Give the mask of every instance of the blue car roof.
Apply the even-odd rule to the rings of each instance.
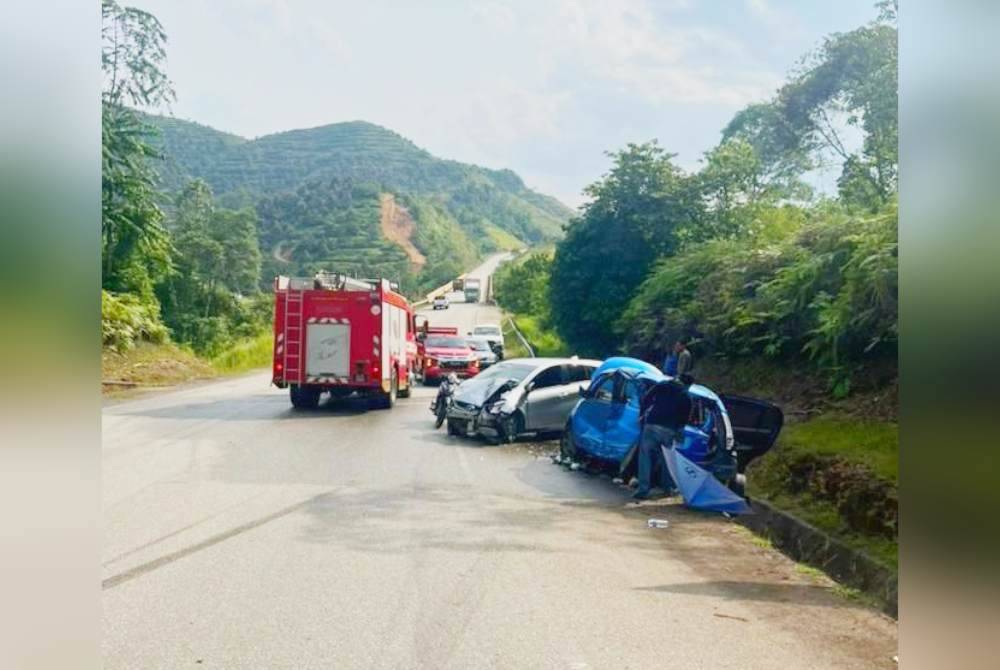
[[[593,374],[592,379],[607,372],[618,371],[627,376],[655,383],[663,382],[673,378],[663,373],[653,365],[641,360],[627,357],[612,357],[603,362]],[[725,412],[725,407],[718,395],[709,388],[699,384],[693,384],[687,388],[689,394],[714,402]]]
[[[625,368],[651,374],[663,376],[661,372],[653,365],[642,360],[628,357],[612,357],[605,360],[595,371],[592,376],[592,379],[608,371]]]

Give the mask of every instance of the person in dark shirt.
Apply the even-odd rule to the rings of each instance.
[[[685,385],[676,379],[654,385],[642,399],[640,405],[640,420],[642,425],[638,453],[638,487],[632,498],[641,499],[649,498],[654,474],[658,474],[658,481],[661,489],[668,494],[674,489],[674,484],[667,468],[660,446],[664,444],[669,446],[682,437],[683,429],[691,414],[692,404]]]
[[[694,364],[693,355],[687,346],[689,341],[687,337],[680,337],[675,344],[674,351],[677,357],[676,367],[674,375],[681,380],[686,385],[690,385],[693,379],[692,372]]]

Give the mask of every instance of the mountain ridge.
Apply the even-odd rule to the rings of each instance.
[[[273,133],[250,139],[195,122],[151,114],[146,119],[159,130],[159,142],[164,158],[159,169],[165,190],[177,193],[189,179],[201,178],[210,185],[220,204],[229,207],[253,206],[258,212],[261,245],[267,271],[284,274],[336,267],[361,272],[379,272],[403,278],[415,289],[448,279],[448,272],[457,274],[487,253],[498,249],[499,240],[514,240],[523,246],[557,240],[574,211],[553,197],[528,188],[518,174],[508,169],[497,170],[437,157],[395,131],[361,119]],[[413,215],[412,243],[428,262],[423,267],[409,267],[406,260],[415,256],[401,240],[384,238],[378,204],[389,194]]]

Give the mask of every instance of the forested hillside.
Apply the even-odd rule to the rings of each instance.
[[[780,448],[753,466],[762,469],[754,491],[891,563],[895,561],[897,444],[896,404],[898,377],[897,39],[895,2],[883,1],[877,19],[850,32],[830,35],[790,76],[772,98],[748,105],[721,130],[721,142],[706,152],[699,170],[683,171],[659,142],[631,144],[611,153],[611,170],[584,191],[588,199],[551,253],[538,253],[502,268],[494,279],[495,295],[539,349],[599,357],[622,353],[660,364],[679,339],[687,339],[696,361],[693,375],[719,391],[767,397],[785,406],[789,422]],[[820,166],[839,170],[836,193],[818,197],[807,184],[810,172]]]
[[[513,171],[496,171],[437,158],[392,131],[359,121],[285,132],[247,140],[194,123],[161,116],[146,117],[160,132],[159,142],[164,158],[160,171],[166,191],[176,191],[192,178],[203,179],[212,189],[219,203],[231,207],[256,206],[262,221],[261,238],[267,271],[305,272],[324,267],[364,273],[385,273],[401,279],[411,290],[424,289],[445,272],[438,265],[451,259],[470,263],[478,254],[497,248],[498,230],[510,244],[531,244],[557,238],[572,212],[553,198],[530,191]],[[414,203],[415,244],[428,261],[421,274],[406,264],[402,248],[379,235],[377,205],[382,192],[409,199]],[[426,228],[448,229],[447,236]]]
[[[359,121],[285,132],[249,140],[196,123],[140,111],[165,107],[176,97],[165,68],[167,35],[157,18],[146,11],[102,0],[102,64],[105,77],[102,93],[102,325],[105,345],[122,355],[138,346],[187,345],[201,356],[229,361],[231,352],[256,352],[245,357],[258,359],[270,318],[270,285],[274,275],[310,275],[319,269],[398,279],[403,291],[415,297],[472,267],[485,253],[558,239],[572,212],[556,200],[529,190],[516,174],[439,159],[390,130]]]

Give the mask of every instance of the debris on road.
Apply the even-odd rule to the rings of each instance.
[[[580,470],[583,466],[578,462],[573,461],[575,462],[571,462],[570,467],[571,470],[576,471]]]
[[[617,477],[612,480],[612,483],[616,485],[620,485],[624,484],[624,480],[619,477]]]
[[[669,521],[665,519],[650,518],[647,522],[648,527],[653,528],[666,529],[669,525]]]
[[[736,620],[744,622],[749,622],[749,620],[743,617],[731,615],[720,613],[713,613],[713,617],[714,616],[718,618],[722,618]]]

